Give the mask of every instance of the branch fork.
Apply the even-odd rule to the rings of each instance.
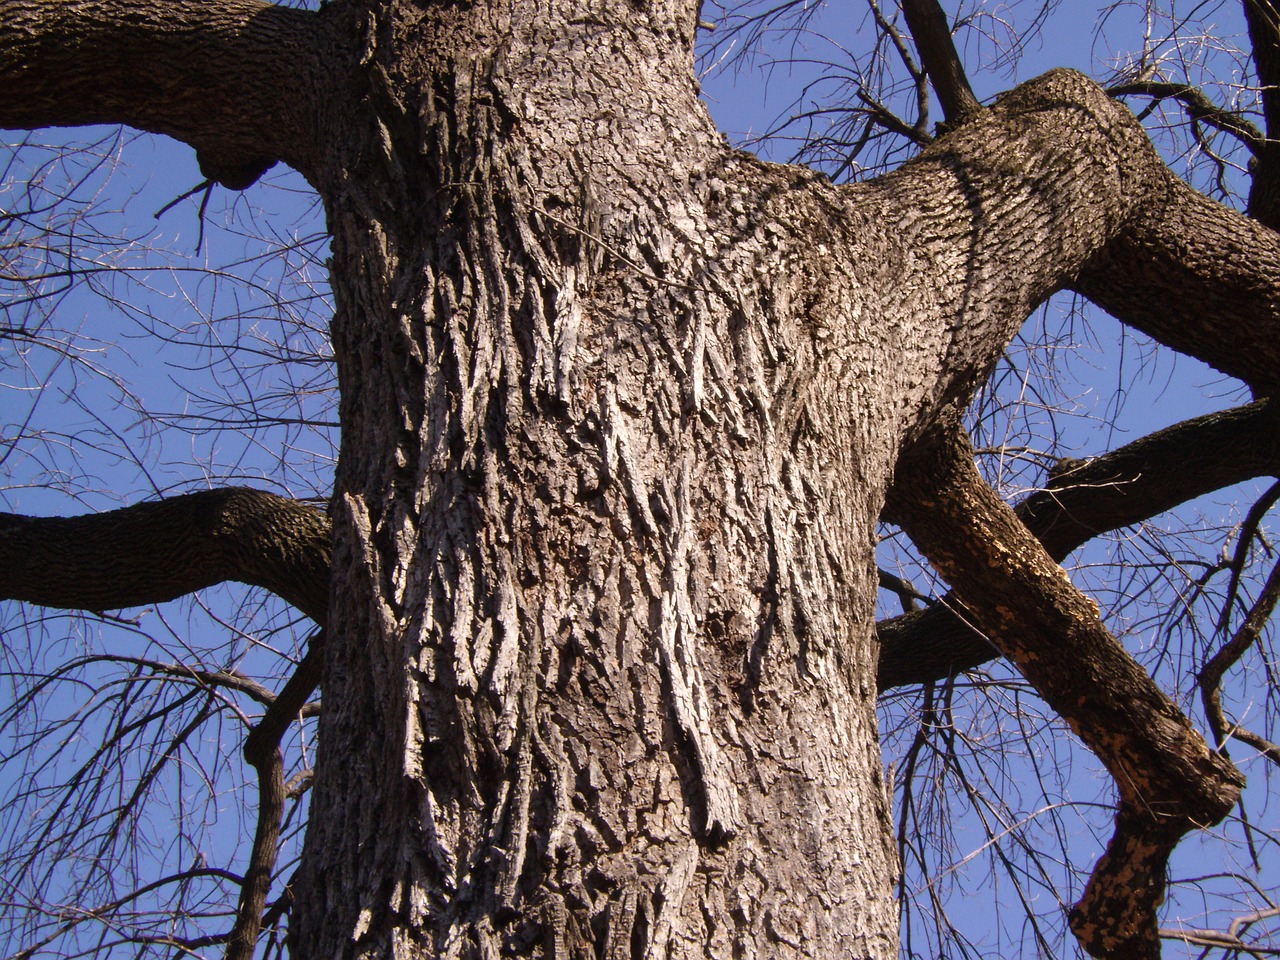
[[[1095,603],[1078,590],[1037,539],[978,474],[970,441],[955,417],[947,417],[903,454],[885,514],[900,524],[933,565],[947,579],[975,625],[987,634],[1108,769],[1120,795],[1114,835],[1070,917],[1071,928],[1086,951],[1109,960],[1158,960],[1161,942],[1155,913],[1165,894],[1165,869],[1170,853],[1185,833],[1220,822],[1236,804],[1244,779],[1224,755],[1210,749],[1185,716],[1101,623]]]

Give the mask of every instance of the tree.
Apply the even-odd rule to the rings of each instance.
[[[952,585],[958,605],[1093,750],[1116,780],[1115,833],[1071,916],[1072,930],[1096,957],[1157,957],[1165,862],[1182,836],[1228,815],[1242,777],[1128,655],[1056,562],[1082,538],[1186,500],[1213,478],[1120,471],[1127,449],[1081,469],[1140,496],[1052,492],[1013,511],[980,479],[960,415],[1026,317],[1057,290],[1072,289],[1148,335],[1270,396],[1276,377],[1280,252],[1266,198],[1275,181],[1261,134],[1250,219],[1192,190],[1165,167],[1133,114],[1082,74],[1054,70],[983,107],[969,88],[942,11],[932,2],[904,2],[905,26],[947,117],[943,136],[910,126],[925,149],[890,174],[851,186],[729,149],[698,101],[693,59],[698,3],[423,5],[400,0],[337,0],[312,13],[257,1],[2,0],[0,13],[0,124],[20,128],[112,122],[191,144],[209,181],[241,191],[279,161],[301,172],[322,198],[332,242],[333,346],[340,388],[341,451],[328,512],[249,488],[221,489],[68,520],[5,515],[0,530],[4,597],[91,611],[154,602],[228,579],[260,585],[289,601],[320,627],[280,693],[252,691],[268,707],[244,744],[263,786],[253,858],[244,876],[228,955],[251,955],[262,923],[285,790],[279,739],[319,683],[324,701],[304,852],[288,898],[295,956],[891,956],[896,952],[895,853],[873,709],[879,684],[944,677],[990,656],[962,643],[926,654],[918,617],[875,632],[876,526],[884,511]],[[1246,3],[1264,90],[1279,37],[1269,3]],[[1268,433],[1269,399],[1200,430]],[[912,677],[885,672],[912,650]],[[1232,726],[1211,718],[1220,747]]]

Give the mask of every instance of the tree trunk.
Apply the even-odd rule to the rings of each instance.
[[[331,160],[318,177],[334,233],[335,345],[342,389],[343,446],[333,506],[336,539],[321,753],[292,930],[299,956],[890,957],[896,954],[895,861],[875,729],[874,528],[900,440],[941,397],[967,390],[1031,306],[1064,280],[1123,213],[1125,201],[1109,171],[1052,155],[1061,173],[1046,192],[1016,156],[966,178],[955,158],[1038,119],[1040,99],[1082,82],[1069,77],[901,174],[868,188],[837,189],[809,172],[769,166],[728,150],[698,103],[689,60],[697,5],[658,11],[622,5],[589,15],[564,5],[515,4],[511,11],[395,8],[363,21],[362,90],[335,130]],[[1023,251],[994,241],[1003,216],[1048,236],[1057,190],[1077,202],[1071,228]],[[1116,140],[1146,162],[1145,143],[1124,131]]]
[[[895,956],[894,858],[874,720],[872,532],[890,461],[863,448],[885,425],[867,423],[839,387],[872,363],[823,327],[851,308],[849,280],[824,277],[796,252],[820,217],[810,201],[787,197],[814,177],[765,167],[727,150],[698,103],[687,60],[694,5],[677,20],[680,37],[656,35],[636,9],[609,11],[606,25],[528,6],[522,23],[449,22],[457,10],[412,24],[378,25],[369,73],[381,119],[337,166],[327,194],[334,233],[335,337],[343,395],[343,447],[335,498],[335,579],[320,761],[293,926],[297,955],[462,957]],[[808,221],[787,224],[777,206]]]
[[[334,343],[341,389],[342,447],[332,504],[332,588],[327,605],[295,590],[325,630],[320,753],[289,933],[296,957],[887,958],[896,955],[895,860],[875,730],[874,530],[901,449],[969,395],[1027,314],[1056,289],[1074,287],[1154,335],[1272,392],[1280,364],[1280,248],[1272,233],[1193,194],[1164,169],[1133,117],[1078,74],[1052,72],[977,112],[895,174],[841,189],[809,171],[764,164],[727,148],[698,101],[692,59],[697,0],[510,0],[506,4],[336,0],[314,15],[245,0],[216,4],[146,0],[0,0],[0,124],[126,122],[191,142],[210,178],[241,187],[278,159],[298,167],[322,195],[333,237]],[[276,583],[239,554],[250,540],[281,556],[279,524],[239,524],[218,514],[220,575]],[[285,701],[306,697],[317,653],[310,654]],[[136,84],[139,63],[158,64],[162,86]],[[129,67],[85,75],[83,54]],[[1107,876],[1124,875],[1124,845],[1116,845]],[[202,536],[173,539],[198,557]],[[10,517],[6,536],[37,529]],[[60,577],[57,603],[78,580]],[[296,569],[324,569],[320,552]]]

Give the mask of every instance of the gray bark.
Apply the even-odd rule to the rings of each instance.
[[[811,172],[765,164],[727,148],[698,101],[691,61],[696,2],[455,4],[335,1],[317,15],[288,15],[290,63],[302,64],[285,97],[267,78],[283,61],[252,42],[269,11],[235,4],[239,24],[217,72],[169,58],[178,86],[246,80],[242,116],[165,111],[172,98],[98,97],[92,114],[178,135],[239,177],[274,159],[295,163],[321,192],[333,236],[334,344],[341,388],[342,448],[333,497],[333,559],[315,789],[290,930],[297,957],[892,957],[896,951],[895,860],[875,730],[874,529],[902,445],[923,437],[944,407],[967,398],[1026,314],[1054,290],[1073,285],[1153,328],[1152,292],[1198,305],[1176,344],[1268,387],[1275,364],[1280,258],[1274,236],[1186,192],[1167,174],[1132,117],[1081,76],[1058,71],[1007,95],[892,176],[838,189]],[[0,123],[76,122],[74,88],[43,60],[58,38],[41,37],[36,15],[12,53],[0,55]],[[0,14],[43,7],[71,15],[57,30],[89,33],[100,16],[170,16],[143,0],[3,0]],[[182,4],[179,19],[194,39],[223,37],[220,15]],[[12,105],[18,88],[36,84],[47,120]],[[1243,244],[1251,265],[1223,266],[1212,245]],[[1173,272],[1174,251],[1194,240],[1198,254]],[[155,48],[169,54],[183,43],[162,29]]]
[[[889,956],[894,953],[893,860],[874,733],[873,530],[898,447],[949,397],[964,396],[1029,309],[1067,281],[1124,225],[1144,179],[1164,174],[1133,121],[1079,77],[1060,73],[1011,98],[890,178],[841,190],[808,173],[763,165],[724,149],[697,102],[687,67],[691,9],[671,36],[619,8],[585,29],[570,14],[521,11],[484,32],[441,14],[414,23],[412,35],[438,38],[412,79],[398,77],[406,37],[389,24],[370,57],[371,101],[384,105],[357,178],[320,180],[335,229],[336,347],[343,390],[344,444],[336,497],[334,630],[366,641],[330,645],[316,793],[299,887],[298,948],[304,956],[378,956],[398,948],[431,956]]]

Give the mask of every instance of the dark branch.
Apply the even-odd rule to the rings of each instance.
[[[226,960],[251,960],[255,954],[258,934],[274,867],[285,798],[282,756],[278,744],[254,765],[258,776],[258,816],[250,859],[237,909],[237,919],[227,942]]]
[[[316,139],[310,128],[319,90],[323,16],[255,0],[80,0],[0,0],[0,126],[23,128],[117,122],[180,139],[195,148],[205,175],[232,188],[243,188],[279,159],[305,171]]]
[[[323,625],[327,612],[331,530],[327,517],[313,506],[245,487],[197,493],[76,518],[32,518],[0,513],[0,598],[25,600],[46,605],[97,610],[164,601],[219,582],[234,580],[268,588]],[[297,719],[320,680],[322,641],[319,632],[310,642],[306,655],[279,695],[273,698],[258,684],[228,673],[211,674],[182,667],[158,667],[206,683],[233,686],[270,705],[245,742],[244,755],[258,775],[258,820],[233,929],[227,938],[227,960],[250,960],[254,953],[274,869],[286,794],[280,742],[288,726]]]
[[[1200,671],[1198,679],[1204,710],[1218,747],[1224,749],[1229,739],[1236,737],[1259,749],[1263,755],[1275,762],[1280,762],[1280,748],[1259,736],[1240,730],[1228,722],[1221,704],[1221,682],[1227,670],[1236,664],[1245,653],[1255,645],[1280,600],[1280,564],[1276,564],[1260,594],[1251,607],[1243,622],[1229,641],[1213,654]]]
[[[325,513],[298,501],[242,487],[190,494],[78,518],[32,518],[0,513],[0,597],[54,606],[98,610],[164,601],[228,579],[269,588],[323,626],[327,615],[331,528]],[[253,956],[274,869],[286,793],[280,742],[288,726],[298,718],[319,682],[323,634],[315,634],[298,668],[275,697],[259,684],[233,673],[198,671],[187,667],[147,664],[155,669],[211,685],[234,687],[269,705],[246,740],[244,755],[257,772],[259,791],[257,826],[233,928],[226,938],[228,960],[249,960]]]
[[[1117,97],[1140,95],[1159,100],[1171,98],[1180,102],[1190,117],[1238,138],[1257,156],[1265,146],[1266,137],[1256,126],[1238,113],[1223,108],[1210,99],[1203,91],[1191,84],[1156,80],[1133,80],[1107,88],[1107,94]]]
[[[228,940],[226,960],[252,960],[263,921],[266,901],[276,863],[277,849],[285,801],[289,794],[285,779],[280,744],[288,726],[299,718],[311,694],[319,683],[323,654],[323,632],[317,632],[309,641],[308,650],[298,668],[247,737],[243,750],[245,758],[255,769],[258,779],[259,804],[255,835],[237,909],[236,921]]]
[[[1162,901],[1168,855],[1186,832],[1221,821],[1235,804],[1244,780],[1224,756],[1211,751],[1179,710],[1102,624],[1095,604],[1077,590],[1046,550],[977,472],[968,439],[955,421],[947,421],[903,454],[889,507],[891,514],[953,588],[958,602],[1110,771],[1120,797],[1115,834],[1071,917],[1072,930],[1091,955],[1117,960],[1159,960],[1160,948],[1155,908]]]
[[[1248,210],[1251,216],[1272,229],[1280,229],[1280,144],[1277,140],[1280,135],[1280,12],[1271,0],[1247,0],[1243,3],[1252,48],[1253,60],[1259,83],[1267,136],[1255,154],[1255,161],[1251,170],[1253,180],[1248,202]]]
[[[1042,543],[1050,556],[1059,562],[1095,536],[1141,522],[1199,496],[1258,476],[1280,475],[1280,404],[1268,399],[1232,410],[1195,418],[1157,432],[1082,465],[1047,488],[1028,497],[1016,510],[1017,516]],[[954,599],[948,598],[939,605],[877,624],[881,655],[878,677],[880,689],[942,679],[999,657],[999,652],[989,641],[953,613]]]
[[[196,493],[75,518],[36,518],[0,513],[0,599],[15,599],[48,606],[97,611],[162,602],[225,581],[239,581],[271,590],[321,625],[326,618],[330,553],[330,525],[324,513],[305,503],[248,488],[229,488]]]
[[[942,106],[947,123],[954,126],[982,109],[981,104],[971,88],[953,41],[947,16],[936,0],[903,0],[902,9],[921,60]]]

